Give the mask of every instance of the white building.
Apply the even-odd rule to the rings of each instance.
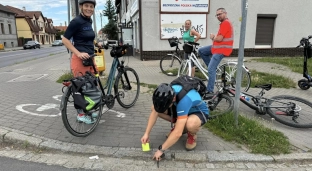
[[[120,16],[122,23],[132,24],[131,32],[123,32],[123,37],[128,38],[132,38],[132,44],[141,60],[159,59],[169,51],[175,50],[169,46],[168,39],[172,36],[181,36],[184,26],[184,21],[188,19],[192,19],[192,26],[200,33],[202,37],[198,42],[202,45],[209,45],[213,42],[209,39],[209,33],[217,33],[219,26],[219,22],[215,16],[217,8],[224,7],[227,11],[228,17],[232,22],[234,29],[234,50],[231,56],[237,56],[240,36],[241,18],[242,9],[241,8],[241,1],[217,0],[136,0],[116,0],[116,6]],[[245,41],[245,56],[289,56],[302,55],[301,49],[294,49],[298,45],[301,38],[312,34],[312,23],[311,19],[312,13],[312,0],[306,0],[295,1],[287,0],[263,0],[259,1],[253,0],[248,1],[247,21]]]

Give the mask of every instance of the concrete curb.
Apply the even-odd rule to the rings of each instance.
[[[43,148],[63,151],[68,152],[87,154],[101,155],[109,157],[122,158],[152,158],[153,152],[157,149],[153,149],[149,152],[142,152],[140,148],[123,148],[109,147],[90,145],[84,145],[64,142],[51,139],[39,136],[29,133],[4,127],[0,127],[0,142],[27,143],[34,146]],[[190,152],[186,152],[183,150],[169,150],[166,153],[166,159],[180,161],[207,162],[283,162],[287,161],[308,160],[312,160],[312,153],[295,153],[283,155],[276,155],[270,156],[259,154],[253,154],[243,151],[212,151]]]

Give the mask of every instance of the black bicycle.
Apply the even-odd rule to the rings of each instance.
[[[77,109],[74,108],[74,104],[72,86],[70,80],[64,80],[63,84],[64,86],[62,90],[63,92],[60,109],[61,110],[63,123],[66,129],[73,135],[79,137],[83,137],[87,136],[93,132],[99,123],[101,118],[104,105],[109,109],[113,108],[116,99],[121,106],[125,108],[129,108],[133,106],[136,102],[138,98],[140,90],[140,85],[139,78],[135,70],[127,66],[124,66],[124,60],[120,60],[118,59],[126,54],[127,45],[121,46],[113,46],[110,55],[114,58],[110,72],[104,88],[94,65],[94,63],[92,66],[100,89],[102,93],[102,99],[100,104],[84,114],[91,118],[94,123],[90,124],[85,123],[77,120]],[[96,55],[90,55],[91,58]],[[105,93],[104,89],[108,90]],[[116,71],[118,72],[116,77]],[[114,91],[111,89],[114,88]],[[96,117],[92,116],[96,115]]]
[[[173,38],[169,38],[168,40],[171,47],[176,47],[175,51],[170,53],[165,56],[161,58],[160,63],[160,68],[163,73],[169,76],[175,76],[178,74],[178,70],[180,67],[182,58],[181,53],[182,53],[179,48],[179,44],[182,44],[178,41],[180,40],[176,37],[171,37]]]
[[[256,85],[255,88],[262,88],[259,94],[254,96],[245,92],[240,92],[240,101],[249,107],[255,110],[257,114],[263,115],[268,114],[277,121],[281,123],[292,127],[301,128],[312,128],[312,113],[311,115],[312,107],[312,103],[304,99],[297,97],[289,95],[281,95],[268,98],[262,96],[265,94],[264,90],[268,91],[272,88],[272,84],[266,84],[262,85]],[[234,103],[231,103],[227,96],[235,96],[235,88],[228,86],[232,83],[226,85],[225,73],[223,73],[222,78],[224,86],[215,94],[207,101],[211,111],[215,108],[224,109],[223,111],[211,116],[211,117],[215,117],[224,114],[228,113],[233,107]],[[222,101],[224,98],[227,102],[225,107],[219,107],[219,101]]]

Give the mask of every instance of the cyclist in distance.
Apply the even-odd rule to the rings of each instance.
[[[191,20],[186,20],[184,25],[185,31],[184,30],[182,38],[184,42],[184,43],[191,42],[195,42],[195,43],[200,39],[201,35],[196,31],[194,30],[196,29],[192,29],[192,24]],[[194,77],[195,73],[195,67],[192,61],[192,67],[191,76]],[[184,53],[184,59],[188,59],[188,55],[189,55],[191,54]],[[196,40],[195,38],[196,35]]]
[[[176,143],[182,135],[182,134],[187,132],[187,139],[185,148],[189,151],[194,149],[196,146],[196,141],[197,137],[196,133],[200,130],[201,126],[207,122],[209,113],[209,110],[206,103],[202,99],[199,93],[194,89],[189,90],[177,103],[177,94],[184,90],[181,85],[173,85],[162,83],[156,89],[153,94],[152,101],[153,99],[153,104],[146,129],[144,134],[141,139],[141,142],[144,144],[150,141],[149,136],[152,129],[155,124],[158,117],[168,121],[174,123],[174,126],[171,131],[167,136],[166,141],[158,147],[159,150],[155,152],[154,157],[156,160],[160,160],[160,156],[168,149]]]
[[[79,6],[81,13],[72,20],[69,24],[66,30],[62,39],[63,44],[73,53],[71,60],[71,70],[74,76],[75,77],[83,75],[88,71],[93,72],[92,66],[83,66],[83,60],[89,60],[90,55],[94,54],[94,44],[95,34],[92,27],[92,21],[91,17],[94,13],[94,11],[96,4],[96,0],[79,0]],[[89,124],[95,123],[96,119],[92,120],[90,116],[85,115],[82,109],[77,109],[78,114],[77,116],[77,120],[84,123]],[[92,113],[92,117],[95,118],[99,115],[96,113]],[[74,46],[70,40],[71,38],[73,38]],[[97,46],[101,46],[100,44]]]

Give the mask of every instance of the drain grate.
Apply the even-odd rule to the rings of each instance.
[[[49,74],[34,74],[32,75],[23,75],[9,81],[7,82],[16,82],[31,81],[36,81],[48,75]]]

